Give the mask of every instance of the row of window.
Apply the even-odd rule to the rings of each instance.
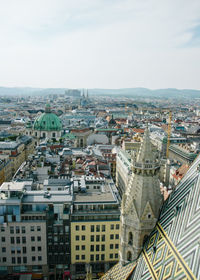
[[[21,264],[23,261],[23,263],[27,263],[27,257],[22,257],[24,258],[19,257],[15,258],[16,257],[12,257],[12,264],[17,264],[15,263]],[[36,256],[32,256],[32,261],[37,261],[35,260],[42,261],[42,256],[37,256],[37,259]],[[6,260],[5,261],[6,263]]]
[[[105,251],[105,244],[100,245],[102,246],[98,245],[96,245],[96,251],[101,251],[99,250],[104,251]],[[81,248],[81,250],[85,250],[86,248],[86,246],[84,245],[78,246],[80,245],[76,245],[75,248],[76,251],[79,251]],[[117,249],[119,248],[119,244],[110,244],[110,249]],[[95,245],[90,245],[90,251],[93,252],[95,248]]]
[[[26,229],[23,225],[22,227],[18,226],[14,227],[15,226],[11,226],[10,229],[10,234],[15,234],[13,233],[19,234],[20,232],[22,233],[26,233]],[[37,230],[39,233],[41,230],[41,226],[30,226],[30,231],[34,232],[35,231]]]
[[[102,255],[97,254],[95,255],[90,255],[90,261],[96,261],[94,260],[99,261],[99,260],[104,261],[105,259],[105,254],[100,254]],[[85,255],[81,255],[80,257],[80,255],[76,255],[75,259],[78,260],[85,260]],[[111,259],[118,259],[118,253],[114,254],[110,254],[109,257]]]
[[[19,253],[19,254],[23,252],[23,253],[27,253],[27,251],[26,247],[22,247],[22,250],[19,246],[18,248],[11,248],[11,254]],[[31,246],[31,251],[35,252],[37,248],[37,251],[40,252],[42,251],[42,247],[40,246],[37,247]],[[3,253],[3,249],[2,247],[2,251]],[[4,252],[6,252],[5,250]]]
[[[105,235],[101,235],[100,237],[100,235],[96,235],[96,242],[105,241]],[[76,235],[75,238],[76,241],[83,240],[81,241],[85,241],[86,237],[85,235],[80,235],[82,236]],[[110,234],[110,240],[117,239],[118,241],[119,237],[119,234],[115,234],[114,236],[114,234]],[[95,241],[95,236],[93,235],[90,236],[90,241],[93,242]]]
[[[19,244],[21,243],[25,244],[26,242],[26,237],[24,236],[22,237],[10,237],[10,243],[12,244],[16,243]],[[6,237],[1,237],[1,242],[6,242]],[[41,239],[41,236],[37,236],[37,242],[38,240],[40,243]],[[31,241],[35,241],[36,239],[36,237],[33,237],[32,235],[31,240]]]

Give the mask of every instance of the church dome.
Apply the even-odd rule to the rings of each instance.
[[[36,119],[33,126],[34,130],[47,131],[58,131],[62,130],[62,124],[58,116],[55,114],[51,112],[51,109],[49,104],[47,104],[45,109],[45,113],[42,114],[38,117]]]

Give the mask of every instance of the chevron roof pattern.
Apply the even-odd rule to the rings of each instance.
[[[142,280],[152,279],[167,280],[185,280],[192,279],[190,280],[200,279],[200,155],[198,157],[176,188],[165,202],[161,210],[160,217],[154,229],[151,233],[148,239],[144,245],[143,250],[138,258],[137,265],[132,264],[132,272],[128,279],[135,280],[135,279]],[[120,279],[114,277],[110,279]],[[128,278],[119,278],[122,280]],[[111,278],[103,278],[107,280]]]

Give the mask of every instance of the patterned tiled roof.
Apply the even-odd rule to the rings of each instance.
[[[123,280],[129,279],[132,273],[136,266],[136,262],[132,262],[127,264],[128,265],[122,266],[120,262],[119,262],[108,271],[105,275],[101,277],[101,280],[112,280],[110,279],[120,280],[125,279]]]
[[[200,155],[198,157],[176,188],[165,202],[161,210],[160,217],[154,229],[151,233],[143,248],[142,252],[139,257],[136,265],[130,262],[127,266],[128,267],[132,268],[131,275],[128,276],[128,279],[135,280],[157,279],[162,280],[191,280],[200,279]],[[112,278],[101,278],[104,279],[123,280],[127,279],[127,275],[123,274],[124,270],[126,270],[126,266],[123,267],[119,263],[104,275],[106,276],[113,272]]]

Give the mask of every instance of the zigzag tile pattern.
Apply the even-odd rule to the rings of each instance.
[[[150,279],[158,279],[167,280],[173,279],[177,280],[182,279],[200,279],[200,155],[193,164],[183,179],[164,204],[162,208],[159,220],[155,228],[152,232],[144,246],[143,252],[139,258],[137,266],[134,271],[131,279],[139,279],[143,280]]]

